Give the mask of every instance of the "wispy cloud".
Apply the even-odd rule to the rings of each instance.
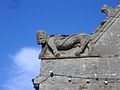
[[[20,50],[15,54],[10,56],[13,61],[13,65],[14,63],[16,67],[15,67],[16,69],[11,70],[11,72],[15,72],[13,76],[14,77],[9,78],[5,85],[4,84],[5,90],[34,90],[33,87],[31,80],[33,78],[37,75],[39,74],[40,66],[40,60],[37,60],[39,52],[40,52],[40,50],[36,48],[26,47],[24,48],[23,48]]]
[[[0,7],[7,7],[9,9],[16,9],[20,7],[21,5],[21,0],[0,0],[0,4],[1,6]]]

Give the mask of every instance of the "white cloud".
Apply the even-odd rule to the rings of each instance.
[[[27,72],[34,72],[32,71],[37,70],[38,66],[38,64],[40,60],[37,60],[40,50],[35,48],[22,48],[19,52],[12,56],[12,58],[14,61],[14,62],[18,67],[20,69],[23,71],[26,71],[27,69]]]
[[[37,59],[40,52],[40,50],[36,48],[24,47],[26,48],[23,48],[14,55],[11,55],[11,58],[16,66],[17,69],[14,69],[10,72],[16,72],[14,76],[9,79],[8,80],[4,86],[5,88],[5,90],[34,90],[33,88],[32,81],[31,83],[32,78],[33,78],[39,74],[40,66],[40,60]]]

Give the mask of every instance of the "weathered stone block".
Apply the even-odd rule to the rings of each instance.
[[[115,81],[117,80],[114,79],[119,78],[120,72],[119,70],[120,66],[120,58],[71,58],[67,59],[58,59],[42,60],[41,67],[42,65],[41,72],[38,82],[39,80],[39,90],[120,90],[120,87],[119,80]],[[90,78],[90,82],[88,85],[87,80],[89,79],[79,78],[71,78],[71,82],[68,82],[69,77],[63,76],[56,76],[50,77],[46,80],[42,82],[41,81],[47,78],[50,74],[50,71],[52,70],[54,74],[57,74],[71,76],[69,75],[76,77],[88,77]],[[105,79],[108,79],[111,78],[113,78],[107,81],[109,82],[106,86],[105,83]],[[98,80],[94,79],[97,78],[98,78]]]

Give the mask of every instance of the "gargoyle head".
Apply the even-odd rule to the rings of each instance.
[[[37,42],[38,44],[42,44],[46,43],[47,39],[47,34],[44,30],[41,30],[37,31],[37,35],[36,33],[37,38]]]

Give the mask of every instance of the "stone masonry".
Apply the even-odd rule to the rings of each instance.
[[[37,90],[120,90],[120,4],[119,4],[114,8],[112,8],[106,5],[103,6],[102,11],[103,12],[107,15],[107,18],[100,23],[100,24],[92,35],[90,35],[90,40],[88,43],[82,44],[85,45],[83,52],[78,56],[73,56],[75,55],[71,52],[73,51],[73,52],[77,49],[72,48],[68,50],[57,50],[64,53],[60,55],[62,56],[54,56],[51,50],[50,52],[49,46],[41,53],[43,53],[43,57],[42,58],[39,54],[39,58],[41,59],[41,66],[40,75],[35,77],[32,81],[33,81],[34,87]],[[81,47],[83,46],[78,46]]]

